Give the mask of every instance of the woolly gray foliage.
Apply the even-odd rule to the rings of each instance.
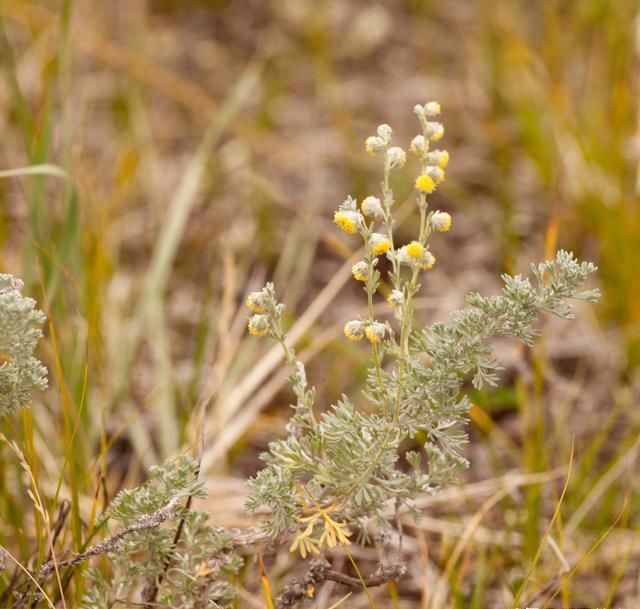
[[[33,355],[38,341],[42,336],[42,326],[46,318],[44,314],[36,308],[36,303],[33,299],[22,296],[23,282],[8,274],[0,274],[0,416],[4,416],[30,404],[32,390],[47,388],[46,367]]]
[[[175,513],[171,526],[156,527],[145,530],[138,530],[124,537],[107,554],[113,566],[113,577],[107,578],[99,570],[90,570],[87,574],[91,581],[80,607],[88,609],[109,609],[116,603],[151,601],[145,596],[151,588],[157,590],[154,605],[187,609],[198,607],[225,608],[234,596],[234,590],[227,580],[242,566],[242,560],[234,553],[230,533],[208,525],[208,515],[204,512],[179,508]],[[187,455],[150,469],[150,479],[140,487],[119,492],[103,520],[112,519],[127,527],[133,527],[151,517],[164,507],[183,497],[189,496],[202,498],[206,496],[203,485],[197,481],[198,464]],[[176,545],[175,540],[178,521],[182,521],[181,534]]]
[[[504,287],[500,295],[485,297],[475,293],[467,295],[468,308],[451,313],[450,324],[435,324],[411,333],[409,350],[401,376],[397,367],[382,371],[382,384],[372,367],[365,391],[370,407],[359,411],[345,395],[314,423],[309,423],[310,404],[301,398],[294,408],[293,433],[286,438],[272,442],[263,458],[267,466],[250,481],[251,494],[246,506],[251,513],[265,507],[271,512],[264,528],[273,536],[295,529],[305,507],[300,488],[325,504],[332,502],[341,506],[344,518],[357,528],[363,518],[375,517],[384,525],[382,510],[391,499],[407,503],[420,492],[434,492],[443,483],[453,481],[457,469],[469,466],[463,454],[467,438],[466,427],[469,399],[464,393],[465,382],[470,378],[475,388],[498,383],[498,366],[489,339],[501,336],[513,337],[530,346],[538,331],[532,325],[544,311],[569,319],[573,312],[567,298],[595,302],[600,295],[597,290],[579,292],[579,287],[596,268],[592,263],[577,262],[571,253],[559,251],[555,259],[532,267],[536,285],[521,276],[503,275]],[[275,315],[277,305],[272,285],[264,289],[267,311]],[[398,344],[391,338],[385,342],[386,357],[400,357]],[[420,448],[401,457],[401,444],[408,439],[421,444]],[[298,386],[296,393],[299,398],[305,395]]]

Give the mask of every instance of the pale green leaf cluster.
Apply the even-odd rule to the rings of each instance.
[[[109,579],[99,571],[91,569],[88,573],[91,582],[83,599],[82,607],[107,609],[115,603],[141,602],[150,589],[157,589],[154,602],[164,606],[186,609],[198,607],[225,607],[235,595],[228,578],[240,569],[242,562],[233,550],[231,536],[225,530],[211,527],[208,523],[208,515],[204,512],[179,508],[167,525],[133,532],[123,537],[107,554],[111,562],[113,574]],[[206,497],[203,485],[196,480],[197,464],[193,459],[184,456],[159,467],[151,468],[149,481],[136,489],[121,491],[114,500],[105,518],[117,521],[123,527],[137,526],[175,500],[187,496]],[[179,541],[175,543],[176,531],[180,527]]]
[[[37,343],[42,336],[42,327],[46,316],[36,308],[36,303],[33,299],[23,296],[21,292],[23,285],[21,281],[8,274],[0,274],[0,416],[4,416],[30,404],[32,390],[47,388],[46,369],[34,354]]]

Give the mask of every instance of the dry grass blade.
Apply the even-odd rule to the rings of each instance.
[[[215,100],[210,97],[204,89],[175,72],[160,65],[139,54],[135,53],[100,35],[98,31],[76,26],[71,28],[70,40],[73,45],[83,52],[98,59],[113,68],[125,71],[138,80],[147,84],[199,115],[207,116],[219,110]],[[45,7],[30,3],[15,1],[3,2],[2,15],[25,26],[41,28],[48,27],[59,28],[59,16]]]
[[[473,516],[465,528],[464,532],[453,550],[444,570],[440,577],[430,603],[431,609],[437,609],[444,606],[447,589],[447,582],[463,552],[472,538],[475,531],[486,514],[507,495],[512,491],[509,487],[500,491],[483,503],[481,507]]]
[[[262,552],[262,547],[259,547],[258,552],[258,560],[260,571],[262,587],[263,587],[264,594],[268,609],[274,609],[274,604],[269,582],[264,564]]]
[[[51,609],[56,609],[56,608],[52,601],[45,591],[27,568],[22,565],[4,546],[0,545],[0,551],[11,559],[19,569],[23,572],[46,601],[48,605]]]
[[[162,340],[165,325],[162,308],[164,290],[189,214],[194,206],[210,155],[230,122],[239,112],[254,88],[263,67],[263,57],[251,62],[239,79],[235,87],[217,114],[188,166],[175,194],[154,250],[142,299],[133,322],[131,336],[122,357],[122,365],[120,369],[120,394],[129,380],[129,369],[132,358],[146,328],[152,328],[154,335],[153,345],[164,347],[157,355],[161,368],[170,367],[167,340]],[[171,399],[165,392],[158,411],[161,443],[165,454],[171,454],[177,448],[176,415]],[[136,420],[132,426],[139,427],[140,423]]]
[[[528,569],[525,577],[515,596],[513,607],[516,608],[521,597],[524,592],[534,570],[539,560],[547,540],[550,537],[551,531],[559,515],[562,504],[568,489],[572,471],[574,451],[574,444],[572,443],[567,474],[561,494],[558,500],[552,517],[540,543],[537,551]]]
[[[67,180],[71,179],[68,173],[62,168],[53,164],[41,164],[0,171],[0,178],[7,178],[27,176],[41,175],[61,178]]]
[[[54,547],[54,535],[51,528],[49,515],[42,501],[32,470],[16,442],[8,440],[4,434],[0,433],[0,441],[5,442],[16,456],[20,463],[23,470],[27,475],[32,489],[27,489],[27,493],[31,500],[35,511],[40,514],[43,523],[47,534],[48,549],[51,557],[51,563],[55,572],[57,584],[59,589],[63,609],[66,609],[66,602],[65,598]],[[30,580],[36,584],[37,588],[42,590],[31,574],[27,572]],[[22,565],[9,554],[9,555],[22,570],[26,571]]]
[[[587,495],[569,519],[565,527],[565,534],[569,536],[573,535],[582,521],[590,511],[598,502],[601,497],[610,487],[627,469],[636,464],[638,451],[640,447],[640,437],[632,445],[618,460],[593,486]]]
[[[222,397],[223,401],[216,410],[218,414],[214,423],[209,422],[207,434],[209,437],[215,429],[216,437],[211,447],[206,449],[202,463],[202,469],[204,473],[211,470],[228,449],[245,431],[255,414],[253,410],[245,417],[243,407],[248,397],[258,388],[283,360],[282,352],[280,346],[273,346],[229,394]],[[361,254],[358,252],[343,264],[330,281],[299,318],[288,333],[288,342],[294,346],[318,318],[351,276],[351,267]]]

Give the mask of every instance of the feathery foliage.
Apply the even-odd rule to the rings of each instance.
[[[41,328],[45,320],[45,315],[36,308],[36,303],[33,299],[23,296],[21,292],[23,285],[22,281],[8,274],[0,274],[0,416],[4,416],[30,404],[32,389],[44,389],[47,385],[46,370],[42,363],[33,355],[38,341],[42,336]]]

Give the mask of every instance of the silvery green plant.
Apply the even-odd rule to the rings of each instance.
[[[274,538],[293,532],[292,550],[305,556],[339,544],[347,546],[354,531],[365,542],[368,519],[374,519],[383,529],[388,527],[388,504],[407,505],[420,493],[432,493],[455,478],[457,470],[468,466],[464,451],[469,400],[464,391],[468,378],[476,388],[498,383],[497,363],[490,340],[500,336],[515,337],[530,346],[538,332],[533,324],[545,311],[568,319],[573,315],[568,299],[596,302],[598,290],[578,291],[583,281],[597,269],[592,263],[576,261],[571,253],[559,251],[554,260],[531,267],[533,278],[504,275],[502,294],[486,297],[474,293],[467,296],[468,308],[453,312],[449,323],[417,328],[414,313],[414,297],[419,290],[421,278],[434,267],[435,258],[431,251],[431,236],[449,231],[452,221],[449,213],[430,210],[427,198],[444,181],[449,153],[431,146],[445,134],[442,124],[432,119],[441,113],[439,104],[432,102],[413,108],[422,128],[409,145],[420,165],[415,184],[419,222],[416,239],[403,245],[395,244],[393,208],[395,199],[390,184],[390,172],[406,164],[406,152],[392,143],[392,128],[380,124],[376,134],[366,139],[365,149],[382,160],[381,197],[368,196],[359,204],[350,195],[333,215],[338,228],[363,240],[363,258],[352,267],[354,279],[363,283],[368,305],[368,316],[347,321],[343,333],[351,341],[369,340],[372,362],[364,392],[368,408],[357,408],[347,395],[326,410],[315,403],[315,391],[309,386],[303,366],[288,343],[282,327],[283,304],[278,302],[273,284],[249,295],[246,304],[253,312],[248,325],[252,335],[268,336],[281,344],[291,371],[290,380],[297,399],[286,438],[273,441],[262,458],[267,464],[250,482],[251,494],[246,506],[251,513],[266,508],[269,514],[263,528]],[[394,322],[375,319],[373,305],[383,281],[377,264],[382,255],[390,262],[387,299]],[[403,454],[400,445],[411,439],[418,448]]]
[[[369,314],[347,321],[344,327],[345,338],[355,342],[366,339],[371,348],[371,365],[364,390],[367,408],[358,408],[347,395],[326,409],[316,403],[316,393],[283,330],[283,308],[271,283],[248,296],[246,304],[253,311],[247,327],[253,336],[268,336],[280,344],[290,370],[289,378],[295,397],[287,437],[273,441],[262,458],[267,465],[251,479],[247,511],[267,513],[262,532],[239,543],[238,534],[210,526],[206,513],[191,509],[191,499],[205,496],[197,462],[185,456],[151,469],[149,481],[137,488],[120,492],[93,531],[105,530],[111,520],[118,530],[103,541],[59,562],[47,561],[30,578],[40,586],[57,569],[72,567],[101,554],[109,557],[110,573],[90,569],[82,607],[110,608],[119,603],[185,608],[235,606],[232,578],[241,566],[238,546],[270,538],[276,544],[290,539],[289,549],[304,558],[337,546],[347,547],[355,539],[366,544],[371,519],[383,530],[390,527],[388,505],[409,506],[419,493],[433,493],[454,479],[458,470],[469,465],[464,455],[469,404],[465,389],[469,379],[475,388],[498,383],[498,365],[489,341],[498,336],[514,337],[531,346],[538,332],[533,325],[543,312],[572,318],[570,299],[596,302],[598,290],[579,291],[582,284],[597,268],[591,263],[576,261],[571,253],[559,251],[554,260],[531,266],[532,279],[503,275],[503,291],[495,296],[467,295],[467,308],[452,313],[448,324],[416,325],[414,301],[424,275],[437,263],[431,249],[431,236],[451,230],[451,214],[429,208],[427,197],[443,183],[449,159],[448,151],[431,148],[445,134],[442,124],[433,119],[440,114],[440,105],[432,102],[414,107],[421,129],[409,145],[419,164],[415,185],[419,223],[415,239],[402,245],[395,242],[391,173],[408,161],[405,150],[392,144],[392,128],[383,124],[365,142],[366,151],[382,160],[381,197],[370,195],[359,203],[349,195],[334,214],[334,223],[349,235],[356,235],[363,241],[363,258],[352,266],[353,278],[363,284]],[[0,416],[29,404],[30,390],[46,386],[45,368],[33,355],[44,317],[33,301],[20,295],[21,281],[0,274]],[[328,579],[357,586],[366,581],[331,571],[328,562],[315,560],[303,581],[285,588],[277,607],[292,606],[313,591],[313,584]],[[400,576],[405,570],[399,565],[380,569],[366,580],[369,587]],[[374,317],[374,302],[385,288],[390,320]],[[34,587],[20,597],[17,607],[42,597]],[[381,255],[390,261],[385,283],[378,267]],[[416,448],[406,453],[401,449],[410,439]]]
[[[187,456],[183,456],[160,467],[151,467],[149,480],[139,488],[121,491],[116,497],[98,527],[111,520],[117,523],[126,534],[110,538],[101,550],[110,557],[112,574],[108,579],[98,570],[88,571],[89,583],[81,606],[93,609],[109,609],[117,603],[135,602],[138,598],[152,606],[183,608],[202,607],[226,607],[236,595],[227,578],[238,572],[243,560],[233,551],[231,535],[225,530],[210,526],[206,512],[186,509],[183,505],[186,497],[201,498],[207,496],[203,486],[197,479],[198,463]],[[167,521],[170,526],[159,526]]]
[[[38,341],[42,336],[42,327],[46,316],[36,308],[36,301],[22,295],[23,281],[7,274],[0,274],[0,416],[4,416],[30,404],[32,390],[47,388],[46,368],[33,354]]]

